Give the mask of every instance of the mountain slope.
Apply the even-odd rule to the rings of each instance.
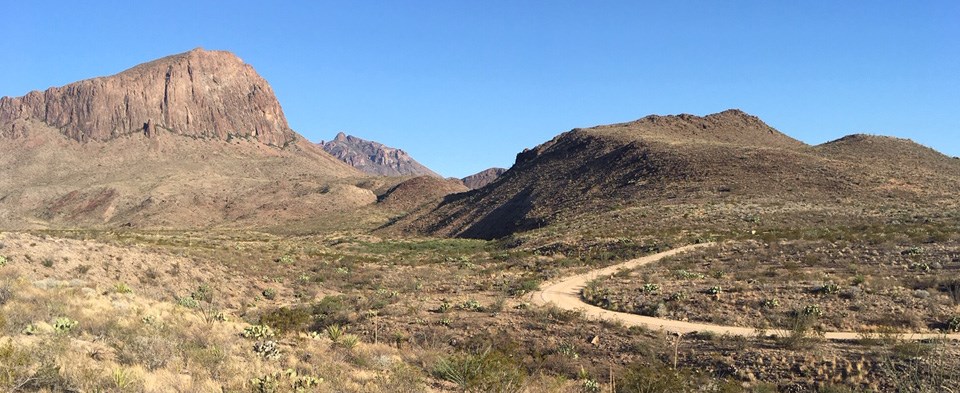
[[[90,226],[201,227],[232,225],[272,225],[276,220],[302,219],[373,203],[376,199],[372,192],[352,185],[363,175],[290,130],[271,88],[253,69],[231,53],[196,50],[143,64],[113,76],[97,78],[16,98],[0,98],[0,220],[5,228]]]
[[[633,122],[568,131],[535,148],[519,153],[513,167],[492,185],[469,193],[451,196],[436,209],[407,216],[393,226],[406,231],[476,238],[497,238],[562,222],[597,216],[609,211],[629,207],[690,205],[747,206],[759,204],[811,206],[866,205],[886,203],[890,200],[929,204],[954,200],[960,189],[960,163],[940,155],[927,157],[914,172],[904,170],[896,160],[885,160],[882,155],[868,167],[856,156],[839,151],[837,147],[810,147],[771,128],[755,117],[736,110],[705,116],[649,116]],[[888,187],[891,182],[898,184],[906,182],[914,187]],[[930,175],[916,180],[911,173],[922,173]]]
[[[416,161],[408,154],[402,150],[386,146],[382,144],[347,135],[341,132],[333,140],[319,143],[321,147],[330,154],[344,162],[366,173],[384,176],[431,176],[440,178],[441,176]]]
[[[472,175],[465,177],[461,179],[465,186],[466,186],[470,189],[475,189],[483,187],[499,178],[508,169],[502,168],[489,168],[487,169]]]

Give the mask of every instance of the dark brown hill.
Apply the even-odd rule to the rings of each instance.
[[[899,160],[883,160],[884,153],[869,149],[860,155],[846,155],[839,146],[811,147],[786,136],[753,117],[735,109],[708,116],[649,116],[634,122],[572,130],[530,150],[518,154],[515,165],[492,185],[469,193],[452,196],[435,210],[411,215],[399,221],[395,227],[424,233],[480,238],[495,238],[632,206],[691,205],[746,206],[757,205],[784,206],[871,204],[886,203],[890,198],[918,203],[931,203],[957,196],[960,183],[960,163],[944,157],[927,156],[916,164],[920,169],[903,169]],[[878,157],[868,168],[861,162],[863,154]],[[914,173],[927,173],[929,177],[915,178]],[[911,187],[889,187],[908,183]]]
[[[368,174],[384,176],[431,176],[440,178],[441,176],[419,163],[403,150],[386,146],[377,142],[365,140],[354,136],[347,135],[341,132],[333,140],[319,143],[321,147],[330,154],[344,162]]]
[[[191,228],[217,226],[265,226],[292,219],[307,219],[375,203],[374,192],[354,186],[364,176],[290,130],[269,85],[252,68],[230,53],[195,50],[137,66],[114,76],[92,79],[17,98],[2,98],[0,114],[0,227],[9,228],[124,226]]]
[[[400,183],[389,190],[379,198],[379,204],[383,207],[393,210],[402,211],[411,211],[426,204],[436,203],[447,195],[465,192],[469,190],[457,179],[442,179],[430,176],[419,176]]]
[[[464,184],[466,186],[471,189],[475,189],[483,187],[491,183],[508,170],[504,168],[489,168],[487,169],[472,175],[465,177],[461,180]]]

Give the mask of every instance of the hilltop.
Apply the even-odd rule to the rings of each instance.
[[[645,208],[670,205],[720,206],[708,219],[722,221],[743,213],[733,212],[731,206],[771,205],[779,208],[816,211],[841,206],[867,207],[890,204],[941,206],[953,204],[960,189],[960,162],[914,143],[898,139],[855,136],[821,146],[808,146],[770,127],[756,117],[734,109],[711,115],[648,116],[633,122],[570,130],[536,147],[519,153],[513,167],[491,186],[451,197],[436,209],[407,216],[393,227],[409,232],[491,239],[565,222],[593,222],[577,226],[583,230],[600,225],[638,225],[601,214],[632,207]],[[647,228],[668,223],[645,218]],[[676,225],[682,220],[674,220],[668,225]]]

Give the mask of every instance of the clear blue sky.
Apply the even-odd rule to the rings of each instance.
[[[516,153],[572,128],[632,120],[650,114],[709,114],[733,107],[745,110],[785,133],[809,143],[821,143],[851,133],[874,133],[910,138],[952,156],[960,156],[960,1],[558,1],[266,1],[60,2],[3,0],[4,24],[0,55],[0,95],[15,95],[96,76],[112,74],[139,63],[197,47],[231,50],[256,68],[274,87],[292,127],[312,141],[331,139],[338,130],[401,148],[443,175],[461,177],[489,166],[511,166]]]

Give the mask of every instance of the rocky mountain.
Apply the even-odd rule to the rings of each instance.
[[[804,220],[817,214],[832,215],[838,208],[863,214],[879,206],[955,206],[960,193],[960,162],[909,141],[882,137],[852,136],[819,146],[809,146],[785,135],[752,116],[735,109],[707,116],[648,116],[633,122],[572,130],[517,155],[516,163],[494,183],[472,192],[450,196],[437,208],[412,214],[398,221],[393,228],[434,235],[480,238],[496,238],[557,224],[578,222],[579,232],[597,226],[628,226],[646,222],[668,227],[691,217],[688,213],[680,217],[662,213],[683,206],[706,220],[734,220],[726,226],[736,225],[737,217],[765,210],[755,206],[774,206]],[[655,210],[629,220],[624,212],[646,209]],[[706,214],[705,206],[716,206]],[[658,221],[662,215],[672,220]]]
[[[112,76],[100,77],[0,101],[0,225],[7,228],[35,228],[85,226],[202,227],[230,225],[247,226],[275,225],[285,220],[304,219],[375,203],[376,194],[355,184],[364,176],[292,131],[270,86],[247,64],[231,53],[197,49],[140,65]]]
[[[469,176],[465,177],[460,180],[470,189],[477,189],[485,186],[494,181],[505,172],[508,170],[504,168],[498,168],[490,168]]]
[[[257,74],[251,66],[229,52],[203,50],[198,48],[185,53],[167,57],[137,66],[112,76],[91,79],[28,94],[22,97],[0,99],[0,123],[10,125],[2,129],[3,136],[21,136],[26,130],[22,121],[32,118],[58,130],[75,141],[106,141],[132,133],[150,134],[162,131],[185,136],[223,140],[230,138],[249,138],[265,144],[282,146],[296,139],[269,84]]]
[[[320,146],[330,154],[344,162],[366,173],[383,176],[431,176],[440,178],[442,177],[416,161],[407,153],[400,149],[389,147],[379,143],[340,133],[333,140],[326,142],[320,142]]]

